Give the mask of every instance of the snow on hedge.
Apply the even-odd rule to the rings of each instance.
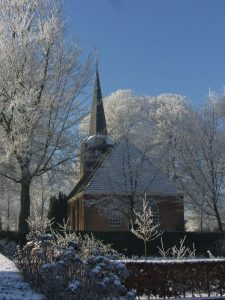
[[[180,263],[178,264],[191,263],[201,263],[220,262],[225,262],[225,258],[223,257],[219,257],[217,258],[199,258],[185,259],[185,258],[178,260],[180,259],[168,258],[169,259],[161,258],[154,258],[140,259],[136,258],[132,259],[126,259],[121,261],[125,263],[143,263],[160,264],[164,264],[162,263],[169,264],[175,264]]]

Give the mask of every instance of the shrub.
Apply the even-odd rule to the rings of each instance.
[[[165,258],[169,256],[171,256],[175,259],[183,259],[188,257],[190,258],[194,258],[195,256],[196,248],[195,250],[194,242],[192,249],[188,247],[184,244],[186,239],[186,237],[185,235],[183,239],[180,239],[180,243],[179,246],[175,245],[170,248],[169,247],[166,251],[163,244],[163,240],[161,237],[161,249],[158,245],[159,253],[160,255]]]
[[[58,233],[51,229],[51,222],[45,219],[38,218],[30,222],[31,230],[28,236],[28,243],[22,248],[18,248],[15,262],[25,278],[30,281],[35,289],[40,291],[47,296],[48,299],[56,300],[61,299],[75,299],[80,300],[93,299],[109,299],[111,298],[118,299],[123,296],[127,299],[134,299],[135,296],[133,292],[127,293],[126,289],[123,284],[128,275],[126,267],[122,262],[118,260],[119,256],[109,245],[104,245],[101,241],[95,240],[93,236],[86,235],[83,237],[74,233],[67,232],[66,226]]]

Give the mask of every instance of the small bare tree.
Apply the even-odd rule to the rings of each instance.
[[[143,204],[142,211],[138,212],[134,210],[135,220],[135,229],[132,222],[132,225],[131,232],[140,239],[142,239],[144,243],[145,258],[146,256],[147,258],[147,242],[151,241],[162,235],[162,231],[159,229],[160,225],[160,223],[154,223],[153,214],[150,203],[146,200],[146,194],[143,200]]]

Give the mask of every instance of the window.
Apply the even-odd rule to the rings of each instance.
[[[102,153],[100,150],[96,149],[95,152],[95,158],[97,158],[101,157]]]
[[[109,225],[112,226],[120,226],[121,224],[121,214],[117,212],[113,212],[109,214]]]
[[[153,225],[157,225],[155,224],[159,223],[159,212],[158,207],[154,200],[152,199],[148,199],[149,203],[149,205],[151,208],[152,213]]]

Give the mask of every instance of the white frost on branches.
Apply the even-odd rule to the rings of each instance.
[[[132,224],[131,232],[140,239],[143,240],[145,248],[145,257],[147,257],[147,242],[151,241],[162,235],[162,231],[159,229],[160,225],[160,223],[154,223],[153,213],[151,208],[151,204],[146,200],[146,195],[143,200],[143,204],[142,211],[139,212],[134,210],[135,220],[135,224]]]
[[[81,118],[85,113],[85,108],[78,96],[86,86],[90,77],[90,59],[84,64],[80,64],[80,56],[81,52],[76,42],[65,43],[65,25],[63,19],[63,9],[61,0],[5,0],[0,2],[0,64],[1,68],[0,79],[0,174],[21,185],[21,201],[20,230],[24,230],[26,226],[25,221],[29,215],[29,192],[31,183],[34,177],[41,176],[49,171],[55,172],[70,171],[72,167],[71,160],[75,160],[77,153],[77,148],[80,142],[77,131],[77,126]]]

